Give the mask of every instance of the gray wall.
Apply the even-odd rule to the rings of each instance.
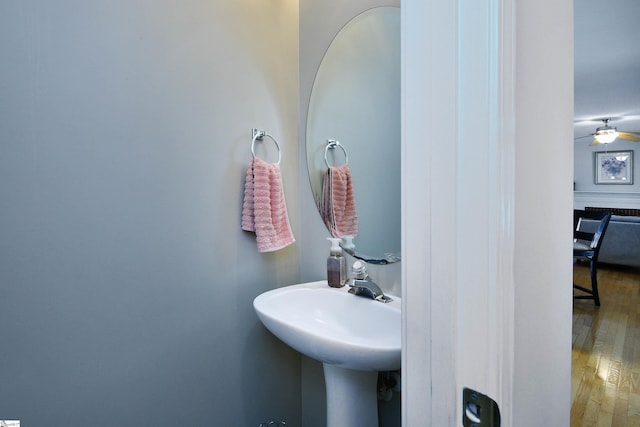
[[[225,425],[252,426],[271,419],[300,424],[300,357],[266,332],[257,320],[250,302],[263,290],[299,281],[300,243],[272,254],[257,253],[254,236],[239,230],[244,172],[250,156],[251,127],[263,127],[279,138],[282,148],[284,185],[294,234],[299,238],[302,228],[297,140],[298,110],[298,2],[124,0],[73,1],[7,0],[0,2],[0,301],[0,419],[21,419],[24,425],[43,426],[56,422],[73,427],[118,425],[123,426]]]

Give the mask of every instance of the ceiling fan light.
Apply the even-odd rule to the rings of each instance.
[[[606,128],[598,128],[594,136],[598,143],[603,144],[607,144],[613,142],[617,138],[618,134],[615,128],[613,128],[606,126]]]

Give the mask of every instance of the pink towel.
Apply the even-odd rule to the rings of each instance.
[[[257,157],[250,162],[246,175],[243,209],[242,214],[242,230],[255,232],[259,252],[267,252],[279,250],[289,245],[295,241],[289,222],[286,207],[279,164],[269,164]]]
[[[354,193],[351,173],[348,164],[343,164],[342,166],[334,167],[329,167],[324,177],[322,198],[321,215],[325,223],[333,237],[340,237],[344,235],[357,235],[358,231],[358,226]]]

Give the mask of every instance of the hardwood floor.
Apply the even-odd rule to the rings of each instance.
[[[598,281],[600,290],[601,306],[596,308],[592,300],[574,300],[573,319],[572,372],[572,393],[571,426],[580,427],[585,426],[640,427],[640,270],[628,269],[600,266],[598,270]],[[588,266],[582,265],[574,265],[574,283],[590,285]]]

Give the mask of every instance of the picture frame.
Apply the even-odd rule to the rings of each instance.
[[[595,184],[600,185],[633,185],[633,150],[625,150],[623,151],[614,151],[594,152],[594,159],[595,161],[594,166]]]

